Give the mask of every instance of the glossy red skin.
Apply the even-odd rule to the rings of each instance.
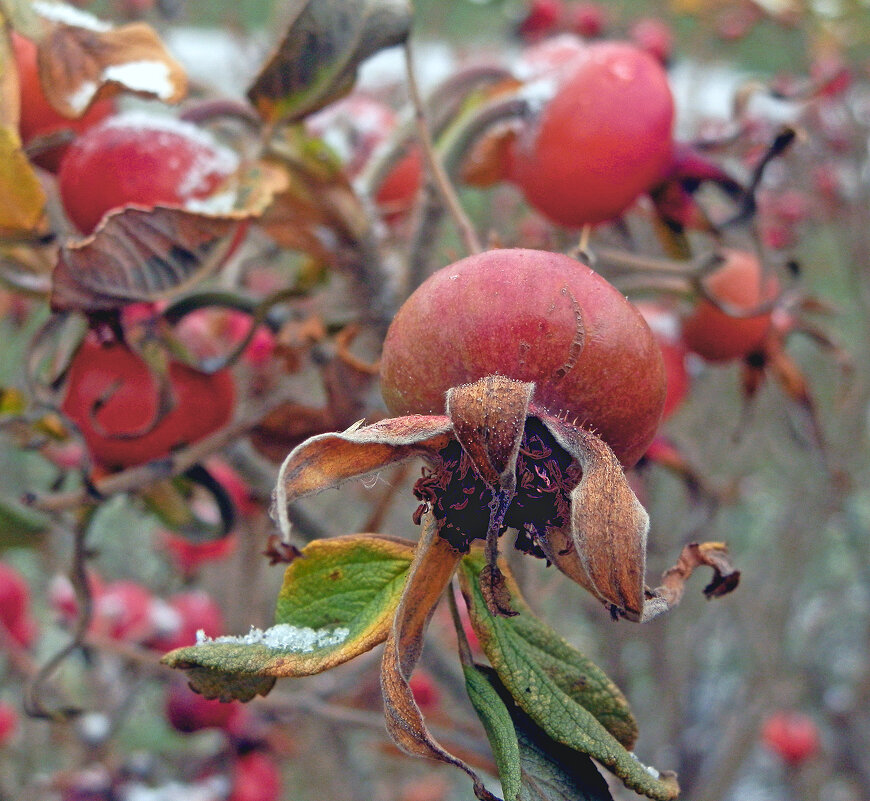
[[[814,721],[806,715],[796,712],[777,712],[766,719],[763,725],[761,734],[764,745],[776,753],[787,763],[797,765],[807,760],[818,752],[820,743],[819,731]]]
[[[655,59],[630,43],[600,42],[588,46],[530,128],[519,135],[514,154],[513,178],[530,204],[555,223],[570,228],[610,220],[625,211],[639,195],[651,187],[663,173],[671,158],[674,105],[666,73]]]
[[[26,581],[19,572],[4,562],[0,562],[0,624],[14,641],[23,648],[27,648],[32,644],[36,634],[36,625],[30,615],[29,607],[30,603],[30,592]]]
[[[652,439],[660,419],[665,393],[664,369],[660,350],[642,316],[617,290],[587,266],[564,255],[533,250],[504,249],[471,256],[433,274],[402,306],[387,333],[381,360],[382,392],[388,408],[395,415],[443,413],[447,389],[494,374],[536,383],[534,401],[553,414],[563,412],[599,433],[626,467],[636,463]]]
[[[717,362],[742,358],[753,352],[762,344],[771,326],[771,312],[747,318],[731,317],[706,300],[701,300],[682,322],[682,338],[687,347],[708,361]],[[745,251],[727,250],[723,252],[726,262],[705,280],[709,291],[714,297],[741,309],[751,309],[774,297],[778,289],[776,278],[766,278],[766,285],[762,287],[760,264],[754,255]]]
[[[94,102],[82,117],[75,119],[64,117],[49,104],[43,91],[39,77],[37,59],[37,47],[32,41],[12,32],[12,43],[18,74],[21,99],[19,129],[22,141],[26,146],[33,138],[64,130],[70,130],[76,134],[81,134],[113,113],[115,107],[111,99]],[[38,164],[53,172],[57,171],[67,146],[62,146],[43,152],[33,160]]]
[[[85,234],[91,234],[107,212],[132,204],[148,207],[159,205],[183,205],[190,200],[206,198],[217,190],[233,171],[229,164],[222,166],[219,160],[212,158],[217,150],[181,133],[163,129],[156,122],[154,127],[125,125],[117,126],[110,119],[90,129],[70,145],[63,159],[58,176],[60,193],[67,216]],[[196,169],[197,178],[191,188],[186,185],[189,176]],[[210,166],[201,169],[196,166],[210,160]]]
[[[170,362],[169,377],[175,401],[174,407],[155,425],[151,426],[158,413],[158,384],[143,360],[125,345],[118,343],[103,345],[88,337],[72,359],[62,411],[77,424],[94,461],[109,470],[128,467],[166,456],[175,450],[199,440],[222,427],[231,419],[235,402],[235,388],[232,376],[228,370],[207,374],[177,362]]]

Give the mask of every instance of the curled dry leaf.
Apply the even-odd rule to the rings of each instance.
[[[265,121],[272,123],[297,121],[349,92],[355,80],[357,69],[361,62],[380,50],[403,42],[409,34],[412,18],[411,3],[407,0],[295,0],[290,24],[276,51],[266,62],[248,92],[248,97]]]
[[[653,591],[648,593],[641,620],[646,622],[676,606],[682,598],[686,582],[696,568],[703,566],[711,567],[714,572],[713,580],[704,589],[704,594],[709,598],[721,597],[733,591],[738,585],[741,573],[734,568],[730,560],[726,544],[721,542],[707,542],[705,543],[690,543],[683,548],[676,564],[663,574],[662,584]]]
[[[482,780],[470,766],[444,749],[434,738],[427,728],[408,681],[422,651],[424,631],[435,608],[450,580],[462,555],[438,535],[434,517],[430,514],[425,521],[424,528],[384,652],[381,678],[388,732],[395,743],[404,751],[413,755],[432,759],[456,766],[468,774],[474,783],[475,795],[482,801],[499,801],[496,797],[486,790]]]
[[[82,116],[94,101],[123,91],[169,103],[177,103],[186,95],[187,79],[183,68],[168,52],[155,31],[145,23],[134,23],[115,29],[101,23],[89,27],[61,22],[66,16],[44,12],[61,4],[40,2],[33,5],[52,23],[38,43],[38,61],[40,78],[47,100],[55,109],[66,117],[75,118]],[[80,17],[69,17],[73,21]]]
[[[212,217],[175,208],[158,206],[152,209],[131,206],[108,215],[90,238],[62,246],[53,276],[51,304],[55,311],[74,311],[96,312],[114,309],[133,302],[148,302],[171,297],[217,269],[232,249],[234,236],[243,222],[235,217]]]

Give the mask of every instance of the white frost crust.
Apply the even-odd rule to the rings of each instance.
[[[33,10],[44,18],[62,24],[100,32],[110,31],[112,26],[104,22],[93,15],[68,4],[46,0],[35,0],[32,4]]]
[[[252,626],[248,634],[239,636],[221,636],[214,638],[208,637],[203,630],[197,630],[196,645],[223,643],[250,645],[262,644],[269,648],[296,653],[310,653],[316,650],[341,645],[347,638],[350,632],[348,628],[341,627],[330,630],[317,630],[307,627],[298,627],[288,624],[279,624],[263,630]]]
[[[230,790],[229,781],[225,776],[215,776],[193,784],[185,784],[173,782],[153,788],[137,783],[128,784],[121,788],[121,798],[125,801],[215,801],[226,797]]]
[[[132,91],[147,92],[164,101],[168,100],[173,96],[175,89],[171,79],[169,66],[164,62],[157,60],[138,60],[109,66],[104,69],[102,78],[106,81],[113,81],[121,84]]]

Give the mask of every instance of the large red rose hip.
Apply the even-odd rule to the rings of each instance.
[[[532,206],[558,225],[574,227],[603,222],[621,214],[663,174],[671,158],[674,103],[665,70],[653,57],[629,43],[604,42],[591,44],[572,62],[570,72],[551,86],[540,81],[542,109],[534,122],[518,136],[513,156],[513,178]]]
[[[70,146],[63,159],[59,174],[59,187],[65,210],[72,222],[84,233],[91,233],[107,212],[132,204],[151,208],[157,205],[186,206],[214,194],[238,166],[238,158],[232,151],[221,145],[209,134],[191,124],[166,117],[137,112],[115,116],[90,129]]]
[[[169,381],[173,398],[173,406],[161,418],[159,383],[142,359],[125,345],[117,342],[103,345],[90,336],[80,347],[71,363],[62,409],[78,426],[95,462],[108,469],[125,468],[169,455],[173,451],[201,439],[225,425],[231,418],[235,402],[235,388],[232,375],[226,370],[208,374],[178,362],[169,362]]]
[[[435,273],[413,293],[399,311],[387,334],[381,362],[382,390],[387,406],[394,415],[443,413],[446,390],[494,374],[536,383],[534,399],[553,414],[563,413],[599,434],[626,467],[636,463],[652,440],[661,415],[666,390],[661,351],[643,318],[621,293],[586,265],[561,254],[521,249],[503,249],[471,256]]]

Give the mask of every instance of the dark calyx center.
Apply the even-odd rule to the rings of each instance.
[[[526,421],[516,466],[517,487],[499,535],[510,528],[518,531],[515,546],[519,550],[540,558],[546,558],[538,543],[549,527],[562,527],[568,523],[570,512],[570,493],[580,480],[582,471],[537,418],[529,417]],[[468,552],[472,539],[486,540],[494,494],[493,489],[478,477],[471,460],[455,439],[439,453],[432,467],[423,469],[423,475],[413,487],[414,494],[422,503],[420,512],[427,504],[432,510],[439,525],[439,534],[458,550]]]

